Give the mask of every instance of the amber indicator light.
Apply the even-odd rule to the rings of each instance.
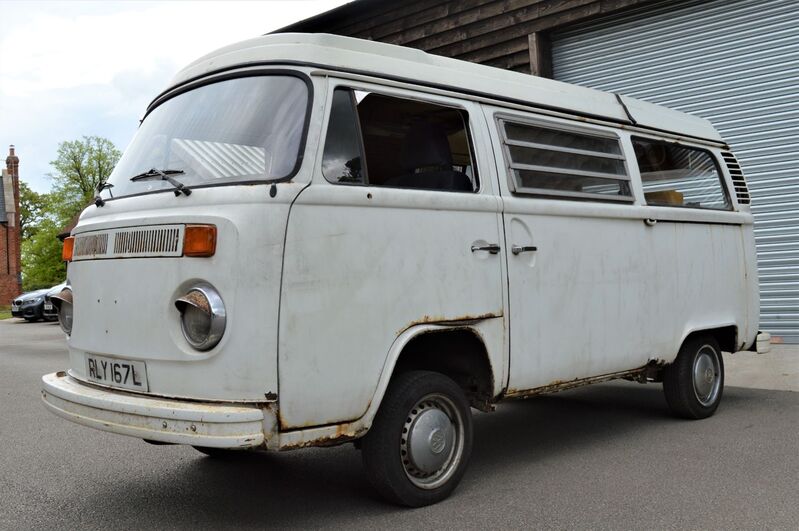
[[[184,235],[183,255],[191,257],[209,257],[215,255],[217,230],[215,225],[186,225]]]
[[[74,237],[71,236],[64,239],[63,243],[62,252],[62,260],[65,261],[70,262],[73,256],[74,242]]]

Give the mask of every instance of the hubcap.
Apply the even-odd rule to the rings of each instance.
[[[698,400],[702,405],[707,406],[712,405],[715,401],[719,393],[721,382],[720,366],[718,358],[718,354],[714,348],[708,345],[704,345],[699,351],[694,361],[693,368],[693,383],[695,394]]]
[[[415,405],[409,413],[403,428],[400,447],[400,456],[406,475],[416,486],[427,489],[433,489],[445,483],[456,469],[461,459],[464,438],[463,423],[458,410],[448,397],[436,394],[426,396]]]

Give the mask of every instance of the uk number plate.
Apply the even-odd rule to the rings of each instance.
[[[144,392],[148,391],[145,362],[124,360],[93,355],[86,355],[86,376],[90,381],[109,386]]]
[[[44,304],[44,309],[49,311],[53,309],[53,307],[52,303],[48,303],[50,302]]]

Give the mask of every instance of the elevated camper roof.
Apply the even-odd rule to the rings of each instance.
[[[723,143],[723,139],[708,120],[636,99],[544,78],[434,55],[415,49],[383,43],[327,34],[282,33],[267,35],[226,46],[202,57],[188,65],[172,79],[171,87],[212,72],[243,66],[261,64],[308,65],[334,70],[400,80],[500,100],[651,129]]]

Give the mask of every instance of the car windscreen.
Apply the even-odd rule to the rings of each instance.
[[[278,180],[291,176],[298,161],[302,145],[309,99],[308,87],[302,78],[289,75],[261,75],[249,77],[238,77],[203,85],[168,99],[149,113],[109,178],[102,197],[107,198],[175,189],[175,185],[160,177],[167,174],[186,186],[202,186]]]

